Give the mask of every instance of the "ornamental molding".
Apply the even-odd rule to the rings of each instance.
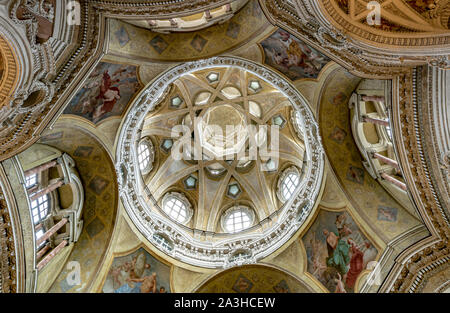
[[[14,193],[8,180],[8,176],[3,166],[0,165],[0,293],[20,293],[25,291],[25,264],[24,247],[22,231],[18,209],[18,205],[15,201]]]
[[[424,66],[415,68],[394,80],[395,100],[393,110],[395,140],[398,144],[400,163],[406,176],[407,183],[423,220],[432,235],[405,250],[399,257],[380,290],[384,292],[419,292],[418,286],[422,284],[426,274],[435,269],[446,264],[450,261],[450,246],[449,242],[450,234],[449,220],[444,212],[449,209],[442,200],[446,196],[439,193],[439,183],[433,180],[438,176],[430,161],[435,152],[427,149],[428,142],[433,142],[434,134],[426,129],[433,120],[423,112],[428,105],[419,106],[419,103],[425,103],[429,100],[433,102],[433,94],[429,92],[428,85],[430,77],[428,72],[431,67]]]
[[[12,228],[12,224],[6,201],[2,190],[0,188],[0,293],[17,293],[16,270],[16,259],[14,238]]]
[[[269,255],[283,245],[302,225],[311,212],[317,199],[323,174],[324,156],[317,122],[302,95],[289,83],[275,72],[253,62],[238,58],[226,57],[217,57],[208,59],[181,64],[169,70],[159,77],[138,96],[123,122],[117,143],[116,167],[118,174],[120,197],[129,216],[145,238],[157,246],[152,234],[158,233],[166,235],[174,244],[173,250],[165,253],[178,260],[197,266],[211,268],[220,268],[237,265],[229,259],[239,249],[253,252],[250,262],[255,262]],[[269,219],[277,219],[277,223],[264,229],[254,227],[242,232],[236,237],[194,229],[181,225],[161,216],[156,200],[144,184],[136,162],[135,142],[139,141],[139,128],[148,112],[153,111],[167,88],[181,75],[190,73],[200,70],[220,67],[237,67],[247,71],[278,88],[291,102],[293,106],[299,113],[304,130],[306,155],[305,160],[307,164],[303,184],[289,201]],[[144,190],[144,194],[139,190]]]
[[[403,55],[397,50],[382,49],[376,46],[361,41],[352,37],[349,31],[335,27],[321,11],[320,1],[314,0],[301,1],[297,0],[260,0],[261,5],[267,17],[273,24],[285,29],[328,56],[339,64],[358,76],[370,78],[388,79],[403,72],[404,68],[427,63],[433,60],[440,60],[450,52],[450,47],[446,48],[432,49],[428,47],[420,47],[416,49],[406,49]],[[450,36],[446,36],[447,45],[450,43]]]

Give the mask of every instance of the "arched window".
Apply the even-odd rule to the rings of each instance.
[[[186,224],[192,217],[193,213],[190,202],[183,194],[176,192],[172,192],[167,194],[163,197],[162,206],[163,210],[174,220],[182,224]]]
[[[226,232],[231,233],[235,233],[244,230],[248,228],[253,224],[254,218],[254,214],[252,210],[245,206],[236,206],[227,210],[224,215],[222,219],[222,227]]]
[[[149,139],[145,138],[141,140],[138,146],[137,153],[137,157],[140,170],[145,173],[150,171],[152,167],[152,164],[154,160],[154,153],[153,146]]]
[[[298,169],[293,166],[283,172],[279,179],[278,186],[278,196],[281,202],[285,202],[289,200],[293,195],[296,189],[300,183],[300,175]]]
[[[37,224],[44,220],[47,216],[49,212],[49,199],[47,194],[36,199],[31,201],[31,211],[34,224]]]

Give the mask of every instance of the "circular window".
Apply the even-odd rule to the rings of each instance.
[[[295,167],[290,167],[283,172],[279,180],[278,185],[278,195],[280,199],[283,203],[287,201],[293,196],[296,189],[299,185],[300,181],[300,175],[298,169]]]
[[[226,211],[222,219],[222,227],[226,232],[231,233],[235,233],[244,230],[248,228],[253,224],[254,218],[254,214],[252,210],[245,206],[236,206],[238,207],[233,207]]]
[[[192,212],[191,205],[187,198],[181,193],[172,192],[165,195],[162,202],[162,207],[165,212],[169,216],[174,220],[182,224],[186,224],[190,220],[192,216]]]

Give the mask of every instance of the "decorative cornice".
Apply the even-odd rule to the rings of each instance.
[[[395,271],[391,272],[385,284],[384,290],[394,292],[415,292],[427,272],[450,261],[450,247],[449,243],[450,233],[449,223],[443,211],[434,185],[430,176],[437,176],[429,168],[423,146],[425,137],[424,133],[421,108],[424,98],[431,95],[423,93],[421,83],[426,80],[428,67],[420,67],[414,69],[398,78],[398,106],[394,108],[394,116],[397,133],[397,143],[402,142],[400,158],[403,164],[409,164],[403,167],[413,196],[425,223],[432,234],[432,239],[427,239],[413,246],[397,260],[398,265]]]

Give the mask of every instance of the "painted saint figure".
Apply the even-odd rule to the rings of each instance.
[[[324,228],[323,233],[326,238],[327,247],[328,251],[328,256],[325,263],[329,266],[334,267],[343,275],[347,274],[348,268],[348,264],[350,260],[349,253],[349,247],[348,243],[341,239],[337,233],[331,232]]]

